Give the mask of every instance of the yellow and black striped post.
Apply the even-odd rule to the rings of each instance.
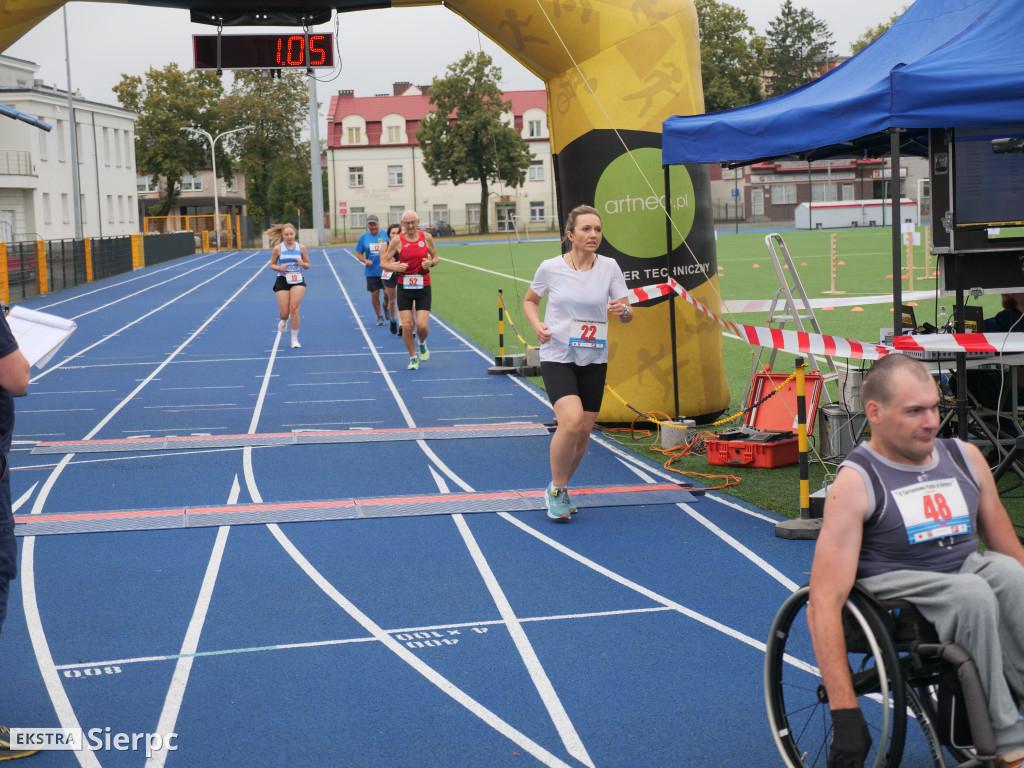
[[[810,517],[810,506],[808,468],[808,449],[806,415],[806,389],[805,368],[803,358],[795,358],[796,372],[797,414],[799,463],[800,507],[801,519],[806,519]]]
[[[811,518],[808,470],[808,452],[806,390],[805,367],[803,358],[796,358],[795,363],[799,472],[800,514],[798,518],[786,520],[777,524],[775,528],[775,536],[782,538],[807,540],[817,538],[822,522],[821,518]]]
[[[499,357],[504,357],[504,316],[503,293],[502,289],[498,289],[498,324],[499,346],[498,353]]]

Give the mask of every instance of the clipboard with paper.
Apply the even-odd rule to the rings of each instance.
[[[10,309],[6,319],[22,353],[31,365],[42,368],[48,363],[66,340],[78,328],[75,321],[51,314],[29,309],[16,305]]]

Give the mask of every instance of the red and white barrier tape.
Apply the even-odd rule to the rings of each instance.
[[[987,353],[994,354],[1024,352],[1024,332],[993,334],[932,334],[896,337],[893,346],[863,342],[833,336],[739,324],[725,319],[711,311],[685,290],[680,284],[670,277],[666,283],[632,289],[628,295],[630,303],[634,304],[675,293],[701,313],[735,335],[753,345],[773,348],[796,354],[809,354],[842,358],[874,360],[893,352],[921,351]]]

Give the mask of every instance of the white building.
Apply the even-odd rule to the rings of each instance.
[[[71,239],[75,236],[71,150],[67,92],[45,84],[34,76],[39,68],[35,63],[0,55],[0,103],[54,126],[50,133],[21,121],[0,115],[0,241]],[[134,125],[137,114],[116,106],[87,101],[76,94],[74,100],[82,228],[85,238],[135,234],[139,229],[136,187]]]
[[[367,214],[378,214],[382,222],[397,223],[405,209],[417,210],[421,221],[445,221],[461,233],[474,232],[480,221],[480,182],[454,185],[448,182],[434,185],[422,167],[422,152],[414,136],[421,120],[433,109],[425,88],[396,82],[393,95],[356,97],[353,91],[340,91],[331,100],[328,112],[327,156],[330,230],[337,232],[363,230]],[[534,158],[522,188],[508,188],[498,184],[490,184],[488,219],[494,231],[522,230],[527,227],[557,229],[556,192],[544,90],[504,92],[505,99],[512,102],[512,111],[503,118],[517,129],[529,146]]]

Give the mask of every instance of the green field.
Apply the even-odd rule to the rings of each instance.
[[[442,260],[433,289],[435,311],[475,342],[494,354],[498,349],[497,296],[500,289],[514,325],[530,344],[537,344],[521,312],[522,299],[539,262],[560,252],[556,241],[525,243],[499,241],[484,245],[455,245],[438,248]],[[836,290],[855,297],[892,296],[891,234],[887,228],[837,230]],[[773,298],[780,285],[765,244],[765,234],[722,234],[716,242],[722,298],[728,303]],[[727,468],[742,481],[727,491],[737,497],[790,516],[799,515],[798,469],[794,466],[768,470]],[[831,283],[830,231],[784,231],[783,237],[809,299],[823,298]],[[892,328],[893,316],[890,302],[814,310],[822,333],[877,344],[880,328]],[[749,379],[755,349],[745,343],[725,336],[723,343],[725,370],[731,396],[730,416],[738,411]],[[935,296],[917,301],[916,320],[934,322],[939,306],[952,310],[952,297]],[[673,468],[689,472],[720,474],[721,467],[710,466],[704,456],[687,456],[674,461]],[[615,432],[610,436],[663,463],[666,456],[646,450],[656,438],[633,439],[629,433]],[[834,472],[834,465],[824,465],[811,458],[810,491],[820,488],[827,472]],[[1003,498],[1014,519],[1024,523],[1024,494],[1013,492]],[[765,326],[766,312],[730,315],[723,316],[740,324]],[[914,291],[935,291],[936,279],[926,279],[924,269],[915,271]],[[970,301],[982,305],[987,317],[999,309],[999,295],[986,295]],[[524,350],[514,331],[505,324],[506,354]],[[792,371],[794,355],[779,352],[773,368],[777,371]],[[923,266],[924,247],[914,248],[915,265]],[[903,292],[909,291],[909,279],[902,279]],[[811,449],[816,449],[816,434],[811,434]],[[636,408],[644,412],[645,403],[631,403]]]

